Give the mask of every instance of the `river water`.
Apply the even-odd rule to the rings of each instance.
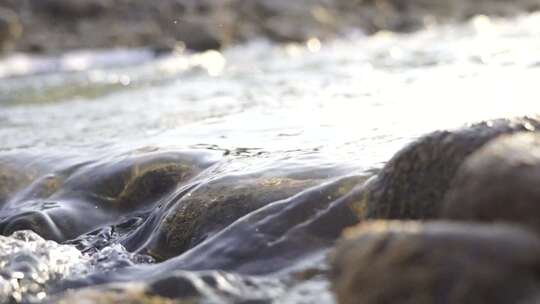
[[[185,287],[204,303],[316,303],[333,303],[326,274],[326,254],[342,228],[354,220],[333,213],[331,206],[370,176],[401,147],[427,132],[492,118],[539,114],[537,81],[540,77],[540,15],[536,14],[498,21],[479,15],[467,24],[436,26],[411,34],[380,33],[369,38],[357,32],[333,41],[322,42],[314,38],[303,44],[276,45],[262,40],[217,51],[194,54],[184,52],[180,47],[174,54],[158,56],[146,49],[75,52],[56,57],[31,57],[16,55],[0,60],[0,230],[6,236],[20,230],[32,229],[50,242],[28,232],[0,239],[8,253],[0,256],[3,269],[0,282],[0,299],[4,302],[40,302],[69,288],[115,283],[129,289],[140,285],[158,295],[185,297],[179,293],[172,295],[168,281]],[[327,225],[335,230],[319,239],[310,225]],[[67,258],[59,259],[50,252],[58,252]]]

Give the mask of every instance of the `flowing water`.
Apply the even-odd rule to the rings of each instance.
[[[361,185],[399,149],[424,133],[486,119],[540,113],[537,97],[540,67],[540,14],[505,20],[493,20],[480,16],[465,24],[432,27],[406,36],[383,32],[369,38],[357,33],[327,43],[314,38],[303,44],[278,45],[259,40],[224,50],[190,54],[178,49],[174,54],[159,56],[148,50],[83,51],[52,58],[15,55],[0,61],[0,230],[5,237],[0,238],[0,301],[36,303],[58,297],[94,297],[117,293],[126,298],[135,291],[172,298],[187,298],[206,303],[333,303],[327,276],[326,256],[343,228],[357,221],[347,201],[361,190]],[[84,287],[63,296],[64,289]],[[38,235],[20,230],[34,230]]]

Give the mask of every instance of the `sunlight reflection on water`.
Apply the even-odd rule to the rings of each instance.
[[[443,128],[455,128],[467,123],[487,119],[540,113],[537,99],[540,58],[540,16],[535,14],[511,20],[495,20],[479,15],[468,24],[433,27],[414,34],[401,35],[385,32],[370,37],[354,34],[335,41],[325,42],[313,37],[304,43],[277,45],[262,41],[232,47],[222,52],[213,51],[197,54],[190,54],[179,51],[169,56],[157,57],[147,50],[84,52],[52,58],[11,57],[0,63],[0,154],[28,153],[42,156],[36,162],[46,163],[51,169],[66,163],[106,162],[125,158],[132,151],[156,151],[190,149],[210,150],[228,157],[212,174],[245,174],[255,172],[293,172],[299,168],[307,172],[328,170],[328,176],[348,171],[364,171],[379,167],[405,144],[427,132]],[[323,301],[332,302],[326,280],[296,287],[291,294],[280,296],[287,303],[300,303],[310,298],[301,293],[322,294]]]
[[[71,68],[40,77],[38,89],[29,89],[37,83],[31,75],[28,87],[22,79],[4,81],[3,88],[17,82],[3,98],[15,96],[21,106],[3,108],[2,135],[4,150],[20,146],[51,145],[101,141],[105,138],[125,142],[146,140],[147,134],[158,135],[160,141],[172,144],[216,144],[229,147],[239,145],[279,151],[280,147],[307,149],[322,146],[335,147],[356,142],[366,145],[366,139],[373,139],[372,147],[378,145],[376,138],[409,140],[422,133],[441,128],[455,127],[467,122],[498,117],[532,114],[538,111],[535,100],[540,46],[536,24],[540,23],[540,16],[533,15],[510,21],[492,20],[484,16],[477,17],[468,25],[433,28],[413,35],[378,34],[370,38],[356,36],[323,44],[314,37],[304,44],[277,46],[261,41],[231,48],[222,54],[214,51],[191,55],[182,53],[148,62],[137,68],[90,69],[86,74],[90,82],[74,83]],[[93,90],[93,82],[117,84],[134,88],[85,97],[85,93]],[[37,99],[41,100],[51,87],[69,92],[63,95],[50,93],[61,98],[48,105],[32,105],[33,96],[27,92],[36,90]],[[76,61],[73,56],[66,56],[68,62]],[[146,56],[139,52],[134,57]],[[358,145],[348,146],[357,150]],[[63,111],[69,105],[70,111]]]

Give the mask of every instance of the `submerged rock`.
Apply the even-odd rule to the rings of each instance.
[[[364,176],[348,176],[310,188],[291,197],[270,203],[238,219],[206,239],[196,246],[177,256],[160,263],[127,267],[103,273],[99,272],[83,278],[66,282],[59,287],[59,291],[115,282],[131,282],[135,280],[149,282],[165,279],[163,287],[157,294],[163,296],[167,293],[182,292],[169,286],[171,271],[188,271],[193,272],[220,270],[238,274],[242,277],[267,274],[295,275],[300,281],[320,274],[325,255],[342,233],[343,229],[358,223],[358,218],[350,204],[351,200],[361,191]],[[145,231],[144,224],[127,242],[140,241],[144,243],[146,239],[151,238],[154,230]],[[225,280],[219,279],[210,284],[220,284]],[[248,288],[247,296],[254,291]],[[149,229],[156,228],[150,224]],[[216,290],[215,286],[208,291]]]
[[[473,221],[506,221],[520,224],[540,233],[540,135],[536,133],[519,133],[513,135],[503,136],[492,141],[469,157],[459,169],[454,182],[445,199],[442,216],[451,219]]]
[[[212,164],[213,160],[206,159],[207,154],[194,155],[189,152],[156,152],[140,155],[125,155],[102,162],[92,162],[74,165],[40,177],[35,177],[31,184],[14,194],[5,202],[0,214],[0,232],[5,235],[20,230],[32,230],[47,239],[62,242],[72,239],[108,224],[121,223],[137,216],[159,203],[160,199],[175,191],[180,184],[185,183]],[[17,190],[15,185],[6,190]]]
[[[333,286],[339,304],[389,304],[393,303],[414,304],[477,304],[536,303],[540,298],[540,276],[538,272],[540,265],[540,240],[525,230],[502,225],[460,224],[446,222],[435,222],[423,224],[414,222],[394,222],[378,221],[363,224],[348,230],[333,255]]]
[[[194,247],[206,239],[211,237],[241,217],[271,203],[290,197],[322,181],[315,179],[296,179],[285,177],[260,177],[247,175],[245,176],[231,176],[212,180],[206,183],[202,183],[179,198],[165,215],[160,215],[160,221],[148,221],[150,225],[157,225],[149,240],[145,246],[144,251],[161,261],[176,256]]]
[[[344,228],[351,226],[358,222],[358,217],[349,202],[362,190],[363,176],[349,176],[308,189],[289,198],[275,201],[244,216],[195,247],[176,257],[154,267],[153,272],[160,273],[167,269],[203,270],[218,269],[245,274],[263,274],[291,270],[332,247]]]
[[[77,303],[86,304],[157,304],[192,304],[199,303],[195,300],[189,299],[176,300],[163,297],[149,295],[144,292],[144,286],[141,284],[132,283],[130,284],[116,285],[78,290],[70,291],[63,295],[52,298],[46,303],[65,304]]]
[[[18,166],[14,166],[8,161],[0,161],[0,208],[18,191],[29,185],[34,178],[31,173],[24,172],[24,170],[21,170]]]
[[[161,274],[159,278],[150,279],[142,281],[136,279],[132,282],[124,283],[115,283],[89,287],[76,290],[70,290],[56,295],[50,299],[50,303],[95,303],[105,304],[112,303],[147,304],[184,304],[207,303],[269,303],[270,299],[283,289],[278,280],[251,277],[216,271],[191,272],[181,271],[169,271]]]
[[[364,198],[360,204],[367,218],[412,219],[433,218],[438,216],[441,211],[442,202],[458,169],[468,156],[489,141],[501,135],[524,131],[533,132],[540,127],[540,121],[536,118],[502,119],[479,123],[454,131],[440,131],[429,134],[410,144],[399,152],[388,162],[377,176],[368,182]]]

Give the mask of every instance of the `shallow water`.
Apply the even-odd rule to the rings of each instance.
[[[151,294],[201,298],[203,303],[251,301],[286,303],[333,303],[326,272],[325,255],[343,227],[354,223],[354,215],[345,203],[369,176],[405,144],[427,132],[485,119],[540,113],[536,98],[540,59],[540,14],[509,20],[494,20],[478,16],[468,24],[433,27],[410,35],[381,33],[369,38],[356,33],[335,41],[322,43],[314,38],[305,44],[276,45],[259,40],[218,52],[190,54],[178,50],[174,55],[157,57],[149,50],[127,50],[74,53],[55,58],[10,57],[0,63],[0,227],[4,236],[28,228],[81,254],[71,262],[80,268],[61,280],[44,281],[33,293],[18,292],[10,301],[40,301],[67,288],[119,282],[128,289],[138,283]],[[185,295],[169,295],[169,285],[184,286]],[[16,252],[0,260],[16,259]],[[2,274],[2,278],[12,278],[13,272]],[[16,294],[0,286],[0,292]],[[30,250],[37,257],[44,252]]]

